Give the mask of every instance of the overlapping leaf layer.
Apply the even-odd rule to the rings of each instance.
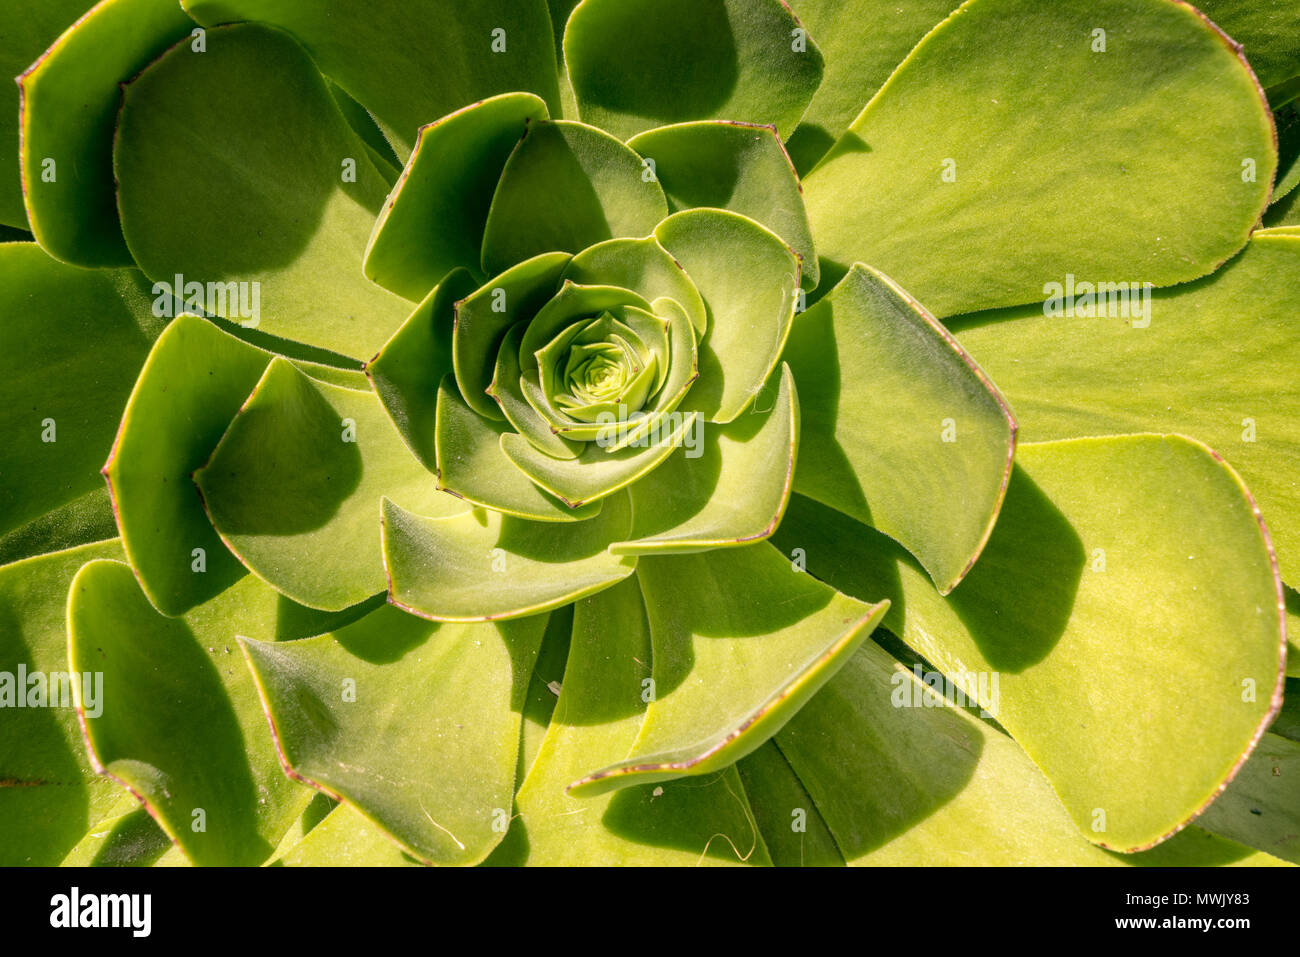
[[[1300,337],[1291,326],[1300,312],[1300,19],[1267,4],[1165,0],[940,0],[906,5],[870,0],[482,0],[184,0],[20,1],[19,27],[0,38],[0,59],[19,79],[16,119],[0,138],[0,744],[0,862],[8,864],[1300,864],[1295,664],[1287,665],[1287,625],[1300,629]]]

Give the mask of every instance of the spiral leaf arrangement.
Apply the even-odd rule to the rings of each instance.
[[[1279,4],[1167,0],[796,0],[370,0],[17,0],[23,27],[0,41],[18,85],[0,162],[0,861],[11,864],[1274,864],[1300,861],[1300,726],[1285,633],[1300,615],[1300,296],[1300,14]]]

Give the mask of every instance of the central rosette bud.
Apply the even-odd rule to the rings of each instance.
[[[576,323],[553,340],[537,354],[543,389],[551,396],[554,406],[576,421],[595,422],[612,415],[623,421],[632,413],[640,413],[647,400],[663,383],[668,357],[657,354],[630,325],[608,311],[599,316]],[[642,313],[645,325],[654,318]]]
[[[773,127],[718,121],[667,126],[626,142],[585,123],[551,119],[545,103],[529,94],[501,94],[426,126],[367,248],[365,275],[421,305],[365,369],[412,452],[437,474],[438,489],[511,520],[583,525],[583,535],[609,524],[610,546],[631,536],[649,537],[650,508],[640,507],[641,526],[623,529],[633,499],[675,502],[680,513],[660,510],[659,521],[683,521],[679,542],[762,539],[776,526],[770,514],[729,514],[723,530],[689,503],[731,481],[723,456],[737,477],[752,470],[736,456],[762,445],[775,461],[789,462],[794,447],[795,395],[779,362],[802,289],[817,287],[816,263],[795,173]],[[699,172],[714,166],[738,172],[731,183]],[[790,482],[773,480],[773,501],[783,501]]]

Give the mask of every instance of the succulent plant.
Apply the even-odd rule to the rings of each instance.
[[[0,56],[19,80],[0,169],[0,731],[0,861],[9,864],[1273,864],[1300,861],[1300,722],[1285,629],[1299,618],[1300,510],[1300,118],[1300,8],[1254,0],[918,0],[905,6],[873,0],[370,0],[14,0],[22,15],[0,32]]]

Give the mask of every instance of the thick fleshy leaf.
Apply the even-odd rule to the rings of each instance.
[[[649,706],[632,750],[615,764],[588,774],[569,789],[577,796],[716,771],[749,754],[775,734],[826,683],[864,641],[887,611],[888,601],[871,606],[842,595],[800,571],[770,545],[763,542],[746,548],[721,550],[701,556],[643,557],[636,570],[646,604],[653,647],[653,680]]]
[[[413,313],[376,356],[366,364],[365,371],[377,395],[408,447],[430,471],[436,471],[436,412],[438,389],[443,377],[453,369],[452,340],[455,303],[470,295],[478,285],[467,270],[457,269],[446,276]]]
[[[118,217],[112,159],[113,135],[121,99],[119,83],[135,75],[174,43],[188,36],[194,24],[174,0],[106,0],[97,4],[19,77],[23,186],[31,228],[43,248],[62,261],[88,267],[132,265]]]
[[[549,615],[540,651],[530,679],[522,714],[522,727],[516,775],[516,785],[522,784],[537,757],[553,716],[564,675],[573,627],[575,603],[558,608]]]
[[[787,145],[797,168],[805,175],[837,140],[916,44],[957,6],[960,0],[911,0],[903,5],[894,0],[789,0],[794,11],[825,55],[824,77],[812,101]]]
[[[1129,852],[1154,845],[1185,825],[1230,780],[1276,710],[1281,688],[1281,594],[1263,527],[1237,475],[1199,443],[1179,437],[1128,436],[1023,445],[998,525],[979,563],[957,591],[944,600],[902,551],[843,516],[796,497],[776,538],[782,549],[803,548],[809,571],[845,592],[869,600],[890,597],[895,609],[885,624],[999,721],[1043,770],[1081,831],[1097,844]]]
[[[693,326],[702,336],[707,327],[707,311],[699,292],[681,267],[653,236],[642,238],[623,238],[610,240],[587,248],[574,257],[566,269],[563,278],[578,285],[619,287],[632,291],[648,302],[667,297],[675,301],[690,317]]]
[[[993,529],[1011,471],[1016,438],[1016,421],[996,387],[939,322],[889,278],[860,263],[820,302],[796,320],[784,358],[795,374],[805,415],[795,489],[890,535],[916,555],[942,593],[948,593],[972,567]]]
[[[520,362],[524,371],[532,373],[538,370],[537,353],[574,322],[610,311],[617,311],[628,305],[648,310],[651,304],[638,293],[624,287],[612,285],[582,285],[566,279],[555,294],[528,323],[524,331],[520,349]]]
[[[687,398],[685,410],[699,410],[708,421],[726,423],[740,415],[764,385],[781,355],[798,301],[800,269],[796,254],[775,234],[746,217],[724,210],[700,209],[675,213],[656,228],[654,235],[693,280],[708,307],[708,330],[699,346],[699,378]]]
[[[1197,7],[1237,43],[1242,45],[1242,51],[1263,86],[1270,87],[1300,74],[1300,8],[1284,0],[1198,0]]]
[[[1121,855],[1096,847],[1079,834],[1046,780],[1013,741],[958,707],[954,708],[880,648],[869,642],[775,739],[826,822],[846,860],[853,865],[927,865],[970,866],[1278,865],[1278,860],[1191,828],[1145,854]]]
[[[355,391],[312,380],[279,357],[271,363],[205,465],[194,474],[211,522],[224,542],[246,567],[284,594],[311,607],[339,611],[385,590],[379,526],[381,496],[387,495],[429,514],[451,515],[465,510],[464,504],[437,491],[435,480],[401,441],[373,393]]]
[[[1300,864],[1300,740],[1270,731],[1263,735],[1257,747],[1228,787],[1197,821],[1199,825],[1211,831],[1291,862]]]
[[[1112,433],[1164,431],[1189,434],[1211,445],[1239,469],[1268,521],[1285,581],[1300,583],[1300,375],[1300,339],[1296,334],[1296,318],[1300,313],[1300,238],[1260,232],[1241,255],[1211,278],[1166,291],[1084,301],[1082,288],[1063,316],[1039,306],[953,322],[954,332],[1012,403],[1026,439],[1034,441]]]
[[[1288,641],[1287,676],[1300,678],[1300,593],[1288,586],[1284,586],[1286,619],[1286,630]]]
[[[190,40],[173,48],[125,87],[114,152],[120,214],[127,245],[146,274],[162,283],[204,283],[205,310],[250,324],[272,333],[357,358],[369,358],[409,314],[409,303],[365,279],[359,265],[374,221],[389,187],[366,153],[365,143],[348,125],[306,52],[284,34],[248,24],[208,30],[201,53]]]
[[[0,244],[0,431],[6,438],[0,450],[0,534],[10,532],[103,486],[97,472],[108,455],[119,419],[136,374],[165,323],[151,314],[147,282],[135,270],[89,271],[57,263],[33,243]]]
[[[610,238],[646,236],[668,212],[663,190],[654,178],[645,175],[640,157],[602,129],[571,121],[540,121],[530,124],[505,165],[493,196],[483,236],[482,269],[492,275],[539,254],[558,250],[573,253]]]
[[[845,862],[830,832],[811,798],[774,742],[771,740],[736,764],[765,842],[776,867],[826,867],[843,866]]]
[[[924,39],[853,123],[849,131],[805,181],[806,205],[824,267],[834,276],[861,260],[893,277],[938,316],[1041,300],[1042,284],[1074,274],[1095,281],[1139,281],[1165,286],[1205,276],[1241,248],[1266,204],[1276,162],[1273,126],[1261,90],[1236,50],[1193,7],[1182,3],[1117,0],[972,0]],[[1035,123],[1026,125],[1018,105],[1032,103]]]
[[[68,587],[81,565],[95,559],[121,557],[120,545],[114,540],[29,559],[0,568],[0,707],[4,716],[0,724],[0,864],[6,866],[53,866],[78,844],[91,824],[103,818],[123,793],[119,786],[95,775],[89,765],[71,695],[69,679],[82,680],[80,675],[69,675],[66,612]],[[97,706],[104,706],[102,683],[96,685],[92,672],[90,698],[98,695]]]
[[[250,576],[182,618],[165,618],[151,606],[125,563],[95,560],[83,566],[73,581],[68,601],[68,649],[71,669],[101,674],[102,712],[96,715],[84,693],[77,702],[95,767],[141,796],[165,831],[195,864],[252,865],[264,862],[312,797],[312,792],[284,776],[269,735],[253,678],[240,656],[235,636],[248,634],[262,640],[298,638],[339,627],[358,611],[334,617],[297,606]]]
[[[420,862],[402,850],[392,837],[368,819],[355,806],[340,804],[299,840],[284,849],[271,866],[337,867],[418,866]]]
[[[1300,97],[1300,75],[1266,89],[1266,95],[1271,106],[1277,110]]]
[[[455,267],[479,270],[482,236],[488,212],[501,172],[529,122],[550,118],[544,101],[529,93],[508,93],[468,106],[421,128],[415,149],[375,224],[365,255],[364,272],[370,279],[408,299],[419,300]]]
[[[698,413],[668,417],[655,426],[643,442],[611,452],[596,443],[589,443],[575,459],[557,459],[537,450],[533,444],[517,434],[505,432],[500,439],[502,452],[512,464],[540,486],[573,507],[604,499],[649,474],[689,441],[698,442]]]
[[[59,864],[63,867],[183,866],[189,864],[183,854],[152,817],[136,796],[127,791],[120,791],[120,798],[104,817],[94,823],[83,837]]]
[[[770,862],[736,772],[730,768],[710,777],[623,789],[615,794],[578,798],[566,793],[565,787],[597,761],[613,762],[625,756],[635,740],[644,710],[646,682],[650,680],[651,638],[637,582],[629,579],[577,603],[569,654],[553,717],[535,761],[516,797],[517,814],[506,838],[487,864],[588,865],[594,860],[609,865],[766,864]]]
[[[531,320],[554,296],[562,273],[571,256],[561,252],[545,252],[511,266],[464,299],[456,303],[452,351],[457,384],[466,403],[479,415],[500,421],[503,412],[486,392],[493,379],[499,349],[508,329],[517,322]]]
[[[501,450],[500,437],[507,432],[502,425],[485,419],[468,407],[456,386],[453,376],[447,375],[438,390],[436,433],[439,488],[470,503],[523,519],[540,522],[576,522],[589,518],[600,511],[600,502],[579,508],[572,508],[544,491],[514,466]]]
[[[822,55],[783,1],[772,0],[583,0],[571,14],[564,37],[564,56],[581,118],[626,139],[656,126],[692,120],[723,119],[775,125],[784,139],[791,133],[813,97],[822,76]]]
[[[763,409],[758,401],[751,413],[724,427],[706,426],[703,442],[694,448],[684,447],[630,489],[633,512],[632,538],[609,546],[613,554],[646,554],[700,551],[749,543],[769,537],[780,523],[791,491],[800,439],[800,406],[789,367],[784,367],[775,399]]]
[[[655,174],[663,188],[673,211],[701,207],[726,208],[757,221],[782,238],[795,252],[802,264],[802,284],[810,290],[818,285],[819,269],[797,174],[774,127],[726,121],[699,121],[655,129],[634,137],[628,145],[646,159],[654,161]]]
[[[225,431],[258,382],[273,356],[225,333],[207,320],[184,313],[166,327],[148,358],[126,406],[116,440],[104,469],[126,552],[145,594],[164,615],[179,615],[221,593],[246,571],[213,530],[191,474],[206,463]]]
[[[601,590],[629,576],[637,560],[608,554],[608,543],[625,537],[631,521],[630,506],[624,494],[607,499],[599,515],[584,521],[560,525],[526,521],[495,512],[478,511],[448,518],[422,517],[384,500],[384,551],[390,586],[389,602],[427,619],[456,622],[498,620],[540,614]]]
[[[1275,112],[1275,122],[1277,126],[1279,143],[1279,165],[1276,182],[1271,202],[1275,204],[1300,186],[1300,111],[1295,104],[1290,104]]]
[[[497,624],[435,624],[386,606],[339,631],[298,642],[241,642],[256,677],[281,756],[290,774],[349,802],[419,858],[437,864],[471,864],[480,862],[503,837],[502,818],[508,817],[514,790],[521,711],[546,622],[544,616]]]
[[[579,0],[547,0],[554,34],[556,60],[559,72],[560,97],[563,109],[562,116],[573,117],[577,115],[576,100],[564,61],[563,38],[568,19]]]
[[[16,77],[38,58],[70,26],[87,10],[90,0],[26,0],[9,8],[4,30],[4,43],[0,45],[0,77]],[[14,121],[19,114],[20,98],[17,86],[3,83],[0,88],[0,114],[8,119],[0,125],[0,226],[28,229],[27,215],[24,204],[19,162],[20,148],[19,125]]]
[[[581,449],[581,445],[564,438],[553,431],[551,425],[526,399],[521,388],[522,372],[519,355],[526,324],[521,322],[510,328],[499,349],[495,371],[488,392],[495,400],[511,426],[540,451],[556,458],[575,458]]]
[[[280,27],[298,38],[321,69],[376,117],[405,161],[414,145],[420,127],[475,102],[500,93],[527,91],[541,96],[556,116],[560,112],[552,31],[545,0],[477,0],[471,5],[448,0],[373,0],[361,5],[331,0],[323,12],[320,0],[183,0],[182,4],[201,24],[212,25],[238,20],[253,20]]]
[[[111,500],[107,488],[99,487],[0,536],[0,566],[26,558],[112,538],[118,534]]]
[[[326,77],[327,86],[336,104],[353,130],[362,138],[368,148],[368,153],[393,187],[397,185],[403,166],[375,119],[366,109],[338,85]]]

